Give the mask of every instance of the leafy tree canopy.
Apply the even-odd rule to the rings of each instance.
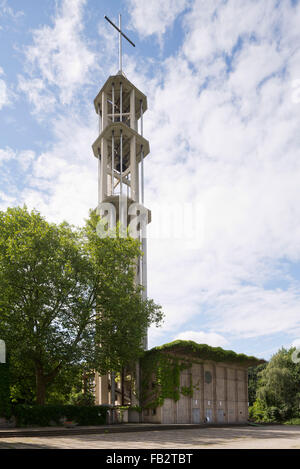
[[[15,370],[23,364],[28,384],[31,369],[35,374],[37,403],[45,403],[46,389],[66,366],[82,364],[93,367],[103,373],[112,369],[116,371],[139,355],[143,335],[146,327],[153,323],[159,325],[162,319],[161,309],[150,300],[143,301],[140,294],[140,287],[134,283],[136,260],[141,253],[138,242],[128,237],[120,237],[100,239],[95,232],[99,218],[92,212],[84,229],[78,229],[65,223],[59,224],[49,223],[36,211],[29,212],[26,208],[17,207],[0,213],[0,335],[6,342]]]
[[[282,348],[271,358],[267,366],[260,374],[259,386],[257,393],[257,397],[263,401],[269,406],[287,406],[291,408],[298,405],[300,401],[300,365],[293,362],[292,357],[295,347],[289,350]]]
[[[250,416],[259,421],[280,421],[299,416],[300,402],[300,363],[295,363],[292,357],[296,347],[288,349],[282,348],[275,354],[271,358],[266,367],[258,372],[255,380],[256,386],[256,399],[250,411]]]

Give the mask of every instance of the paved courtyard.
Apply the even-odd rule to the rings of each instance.
[[[77,435],[41,437],[17,437],[0,439],[0,449],[115,449],[192,449],[207,449],[211,448],[234,449],[300,449],[300,426],[268,426],[256,427],[246,426],[242,427],[204,428],[172,430],[161,430],[127,433],[119,433],[92,435]]]

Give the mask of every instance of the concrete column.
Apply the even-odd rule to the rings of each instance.
[[[102,131],[105,129],[108,124],[108,120],[107,113],[108,115],[107,102],[107,94],[106,92],[102,92],[102,97],[101,95],[102,103]]]
[[[134,379],[134,389],[131,390],[132,401],[132,405],[140,405],[139,394],[140,396],[140,367],[139,360],[136,364],[135,368]]]
[[[130,162],[131,184],[131,198],[136,202],[140,201],[139,200],[139,176],[137,160],[136,155],[136,138],[137,137],[133,136],[130,141]]]
[[[102,405],[105,404],[109,404],[110,402],[108,386],[108,375],[105,375],[100,377],[100,402]]]
[[[173,414],[173,421],[174,423],[178,423],[178,406],[180,401],[175,402],[175,401],[172,400]]]
[[[147,300],[147,238],[145,237],[146,238],[142,238],[142,250],[143,254],[142,259],[141,265],[142,263],[142,283],[143,289],[142,296],[143,300]],[[143,337],[143,346],[144,350],[148,350],[148,332],[146,328],[144,339]]]
[[[111,389],[110,396],[110,400],[112,405],[115,405],[115,373],[113,372],[111,373],[110,374]]]
[[[101,180],[102,176],[101,171],[101,150],[102,149],[98,148],[98,206],[99,206],[102,200],[102,185]]]
[[[237,424],[239,420],[238,397],[238,371],[239,370],[235,369],[235,420]]]
[[[205,416],[205,409],[204,390],[204,365],[202,364],[198,365],[200,366],[200,415],[201,423],[204,422]]]
[[[224,407],[225,417],[225,423],[228,423],[229,421],[228,408],[228,376],[227,369],[228,368],[224,367],[224,397],[225,403]]]
[[[100,102],[98,105],[99,124],[99,135],[101,134],[102,130],[102,117],[100,107]]]
[[[99,405],[100,403],[100,395],[99,376],[98,372],[95,372],[95,405]]]
[[[248,391],[248,370],[246,367],[245,372],[245,414],[247,420],[248,418],[248,402],[249,398]]]
[[[189,423],[192,423],[192,408],[193,396],[190,396],[188,399],[188,405],[189,419]],[[193,380],[192,372],[188,373],[189,379],[189,383],[190,381],[193,385],[193,381],[192,378]]]
[[[135,101],[135,89],[132,89],[130,93],[130,127],[135,130],[136,130],[136,120]]]
[[[103,200],[107,195],[107,160],[108,148],[106,139],[102,138],[101,141],[101,198],[102,202]]]
[[[131,389],[131,405],[134,406],[140,406],[141,404],[140,398],[141,390],[141,372],[140,363],[138,360],[135,367],[134,380],[134,389]],[[137,419],[141,424],[143,421],[143,415],[142,413],[137,415]]]
[[[112,176],[111,174],[107,174],[107,189],[108,195],[112,195]]]
[[[213,422],[216,423],[217,421],[217,395],[216,390],[217,386],[216,373],[216,366],[214,363],[212,366],[212,404],[213,418]]]

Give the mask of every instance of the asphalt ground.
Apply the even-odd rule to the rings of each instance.
[[[65,434],[55,434],[55,428],[46,434],[41,433],[43,429],[30,429],[24,437],[24,429],[19,429],[19,434],[16,429],[6,430],[0,430],[0,449],[107,449],[111,450],[126,449],[178,449],[182,450],[195,449],[300,449],[300,426],[277,425],[251,426],[225,426],[221,427],[193,426],[187,425],[181,426],[175,425],[162,429],[160,425],[154,426],[127,424],[98,428],[87,427],[83,430],[79,428],[73,429],[58,429]],[[93,433],[87,432],[92,429]]]

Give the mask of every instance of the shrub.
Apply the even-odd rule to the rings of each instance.
[[[293,418],[285,422],[284,423],[284,424],[289,425],[300,425],[300,418],[298,417],[294,418]]]
[[[64,405],[47,405],[43,406],[39,405],[16,405],[13,410],[13,414],[16,418],[17,426],[40,426],[61,425],[64,420],[69,420],[74,421],[79,425],[83,426],[88,425],[101,425],[106,423],[107,406],[86,406]]]
[[[79,392],[71,395],[70,400],[71,405],[82,406],[94,406],[95,398],[93,393],[87,393]]]
[[[254,421],[258,423],[265,422],[266,414],[266,408],[264,404],[261,400],[257,399],[254,403],[253,406],[249,407],[249,419]]]
[[[8,363],[0,363],[0,417],[4,417],[9,418],[11,414],[10,398],[9,377],[9,367]]]
[[[281,409],[275,406],[272,406],[266,409],[266,418],[268,422],[272,423],[279,422],[282,420],[282,416]]]
[[[277,422],[280,423],[292,417],[293,417],[292,410],[287,406],[282,406],[281,408],[277,406],[267,406],[265,402],[260,399],[258,399],[254,402],[253,406],[249,407],[249,419],[255,422],[260,423],[273,423]]]

